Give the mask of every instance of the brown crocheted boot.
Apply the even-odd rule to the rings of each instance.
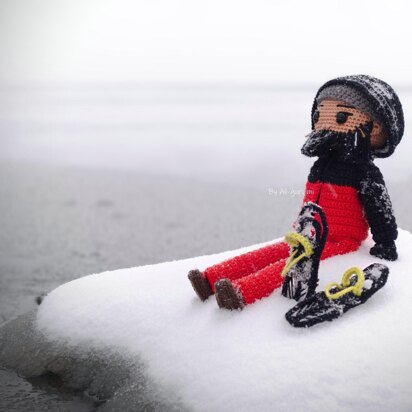
[[[194,290],[198,296],[204,302],[209,296],[213,294],[212,288],[208,280],[202,272],[198,269],[194,269],[189,272],[188,277],[191,283]]]
[[[235,288],[229,279],[221,279],[215,283],[216,299],[219,307],[231,310],[241,310],[245,305],[241,292]]]

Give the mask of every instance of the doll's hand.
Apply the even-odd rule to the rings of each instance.
[[[377,257],[390,261],[394,261],[397,260],[398,256],[396,247],[395,242],[390,242],[386,243],[378,243],[373,246],[370,250],[370,254]]]

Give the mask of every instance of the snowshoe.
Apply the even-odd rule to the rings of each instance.
[[[328,233],[328,226],[325,213],[320,206],[312,202],[304,203],[304,205],[294,226],[297,232],[289,232],[285,235],[285,239],[291,247],[291,251],[290,256],[282,272],[282,274],[285,278],[282,288],[282,295],[297,301],[301,301],[315,294],[318,283],[318,272],[320,260],[326,241]]]
[[[384,286],[387,280],[389,272],[388,267],[382,264],[374,263],[369,266],[362,271],[359,267],[354,267],[349,269],[344,273],[341,284],[334,282],[327,286],[325,291],[320,292],[302,302],[300,302],[287,312],[285,316],[288,322],[295,327],[309,327],[325,321],[331,321],[339,317],[350,309],[364,303],[375,293]]]

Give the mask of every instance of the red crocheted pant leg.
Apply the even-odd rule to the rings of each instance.
[[[242,295],[245,304],[252,304],[257,300],[269,296],[276,289],[282,285],[284,279],[281,274],[288,258],[286,257],[254,273],[237,280],[233,282],[233,285],[239,289]]]
[[[229,279],[233,281],[256,272],[275,262],[288,257],[290,249],[288,244],[285,242],[279,242],[232,258],[207,268],[204,272],[212,287],[213,291],[215,290],[215,285],[216,281],[225,278]]]
[[[286,263],[289,252],[288,250],[285,258],[274,263],[253,273],[236,280],[233,283],[235,287],[239,288],[244,300],[245,304],[251,304],[258,300],[268,296],[276,289],[282,285],[284,278],[280,275]],[[343,239],[337,242],[327,242],[323,251],[321,259],[323,260],[333,256],[344,254],[355,251],[359,248],[361,242],[353,239]]]
[[[341,255],[355,251],[359,249],[361,241],[355,239],[347,238],[334,242],[335,241],[326,242],[325,247],[321,256],[321,260],[323,260],[336,255]]]

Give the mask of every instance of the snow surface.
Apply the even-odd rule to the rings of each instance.
[[[105,272],[84,277],[61,286],[49,294],[40,307],[37,316],[37,327],[50,340],[66,345],[106,351],[119,350],[126,356],[144,361],[151,378],[179,398],[192,411],[321,411],[325,410],[350,411],[406,411],[412,409],[412,351],[412,277],[410,273],[412,234],[401,230],[397,243],[400,259],[396,262],[386,262],[390,268],[388,284],[364,305],[352,310],[336,321],[301,330],[293,329],[286,321],[283,314],[295,304],[281,296],[279,291],[241,311],[232,312],[219,309],[213,297],[203,304],[197,299],[187,279],[186,272],[195,267],[200,269],[260,245],[229,252],[148,266]],[[364,267],[378,259],[367,254],[373,243],[369,237],[357,252],[323,261],[320,270],[321,287],[332,281],[339,281],[345,269],[354,265]]]

